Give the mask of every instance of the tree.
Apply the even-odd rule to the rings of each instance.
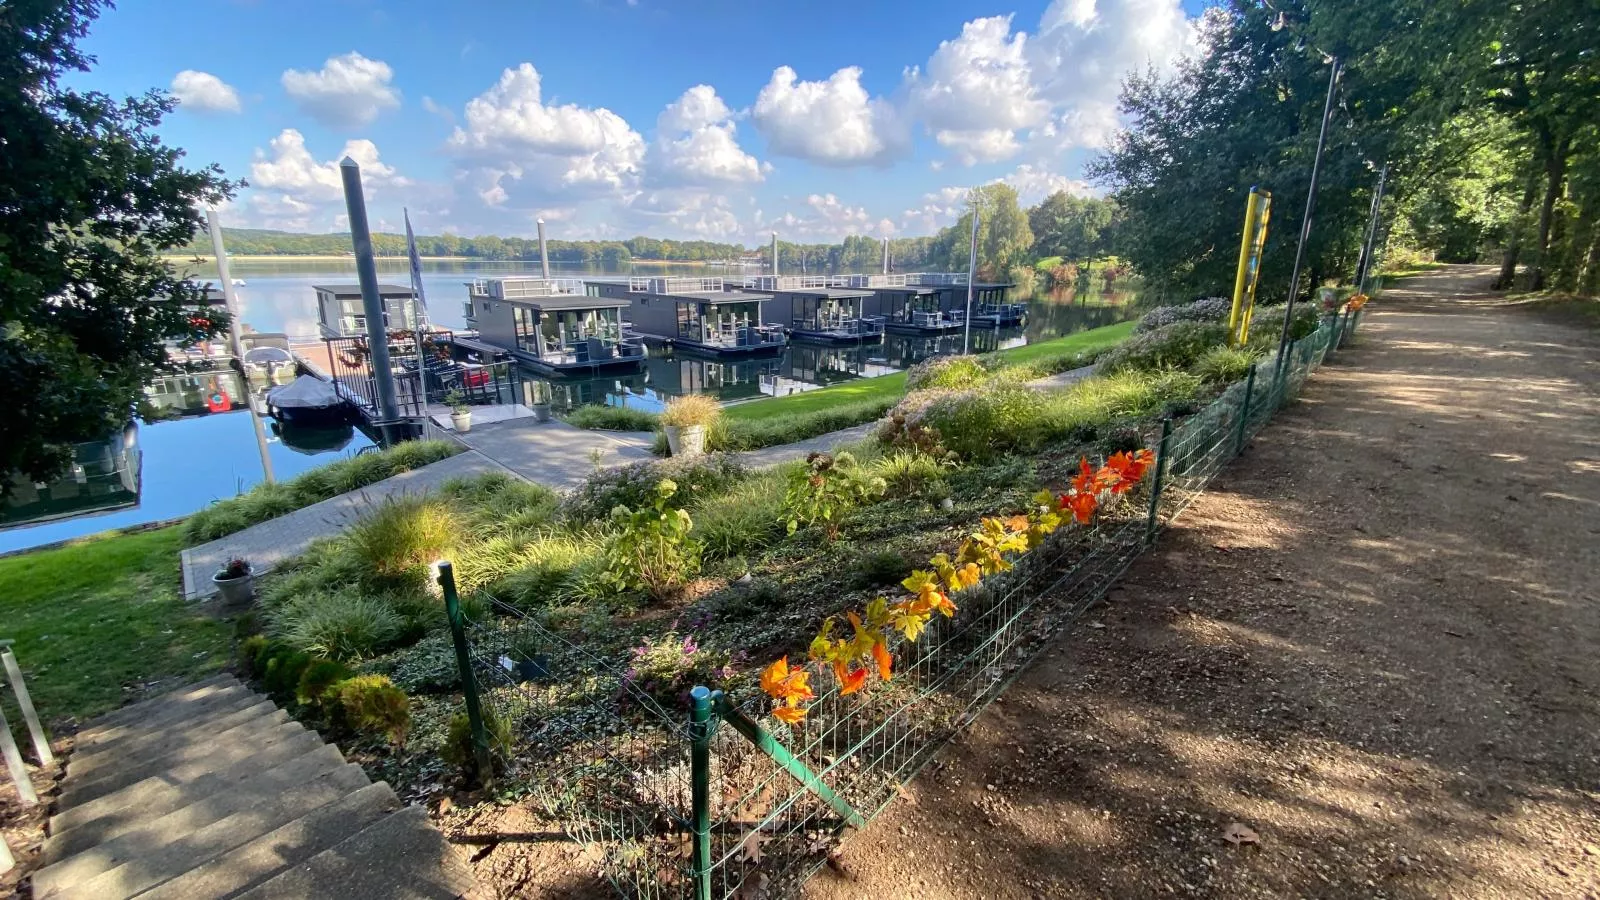
[[[1001,181],[973,189],[969,194],[968,209],[955,225],[941,231],[936,240],[947,271],[966,272],[969,263],[972,209],[976,208],[980,214],[978,237],[978,275],[986,279],[1002,278],[1027,255],[1034,241],[1027,216],[1020,207],[1017,190]]]
[[[1057,191],[1028,211],[1028,222],[1034,237],[1033,253],[1037,257],[1061,256],[1067,262],[1081,263],[1090,261],[1109,252],[1109,241],[1113,221],[1116,215],[1116,204],[1112,200],[1073,197],[1064,191]]]
[[[225,317],[193,320],[184,308],[202,299],[202,286],[179,275],[160,255],[190,243],[202,223],[200,208],[230,197],[233,187],[214,165],[193,171],[180,166],[181,151],[163,145],[154,132],[175,101],[158,91],[120,100],[97,92],[81,92],[62,86],[63,77],[94,64],[76,46],[102,7],[102,0],[9,0],[0,7],[0,207],[0,402],[7,413],[0,421],[0,472],[18,471],[35,480],[49,479],[68,468],[73,443],[101,438],[128,421],[145,386],[156,374],[173,369],[163,342],[172,338],[194,343],[225,331]]]

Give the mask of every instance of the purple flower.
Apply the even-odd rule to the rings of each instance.
[[[685,639],[682,646],[683,653],[687,656],[691,656],[698,651],[698,644],[692,636]]]

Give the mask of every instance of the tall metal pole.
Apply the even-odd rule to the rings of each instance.
[[[963,347],[963,354],[970,353],[970,327],[974,294],[974,282],[976,273],[977,253],[977,245],[980,213],[977,205],[974,201],[972,213],[972,224],[969,255],[969,265],[967,279],[967,292],[964,322]]]
[[[387,439],[390,427],[399,421],[399,416],[388,345],[384,303],[380,294],[359,166],[353,159],[347,156],[340,163],[341,173],[369,340],[370,360],[373,372],[380,417],[379,426]]]
[[[890,251],[889,237],[884,237],[882,243],[882,274],[888,274],[890,267],[890,261],[889,257]]]
[[[244,366],[239,309],[231,277],[229,263],[215,209],[208,209],[206,213],[207,227],[210,232],[226,309],[230,317],[229,335],[230,349],[244,387],[245,398],[252,422],[265,482],[270,483],[276,482],[270,458],[264,425],[257,411],[254,398]]]
[[[1337,81],[1342,70],[1342,61],[1335,56],[1332,60],[1327,92],[1310,179],[1305,209],[1293,266],[1284,320],[1275,368],[1281,371],[1286,355],[1298,285],[1305,250],[1310,234],[1321,160],[1325,146]]]
[[[778,236],[774,230],[771,240],[771,273],[775,279],[779,274],[779,259]]]
[[[551,276],[549,261],[546,244],[545,221],[540,217],[536,222],[542,273],[542,277],[548,280]]]
[[[1388,165],[1385,163],[1380,170],[1369,218],[1369,227],[1361,256],[1357,280],[1357,293],[1365,295],[1367,278],[1370,270],[1377,226],[1380,216],[1381,204],[1384,193]]]

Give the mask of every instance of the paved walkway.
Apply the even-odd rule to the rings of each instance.
[[[525,479],[560,490],[574,487],[595,470],[596,466],[607,467],[653,458],[654,433],[644,432],[618,432],[582,429],[558,420],[541,423],[522,419],[480,426],[475,424],[468,433],[455,435],[459,440]]]

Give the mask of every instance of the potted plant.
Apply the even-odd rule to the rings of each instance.
[[[552,410],[549,387],[544,381],[531,381],[531,407],[536,421],[541,423],[550,421],[552,417]]]
[[[253,597],[253,571],[249,561],[236,557],[226,561],[213,576],[212,580],[226,605],[233,606],[247,606]]]
[[[450,391],[445,398],[446,404],[450,407],[452,425],[457,433],[466,433],[470,431],[472,414],[471,409],[460,391]]]
[[[721,406],[713,399],[704,395],[687,395],[670,400],[659,418],[667,437],[671,455],[690,457],[701,455],[705,450],[705,436],[707,428],[717,421],[721,413]]]

